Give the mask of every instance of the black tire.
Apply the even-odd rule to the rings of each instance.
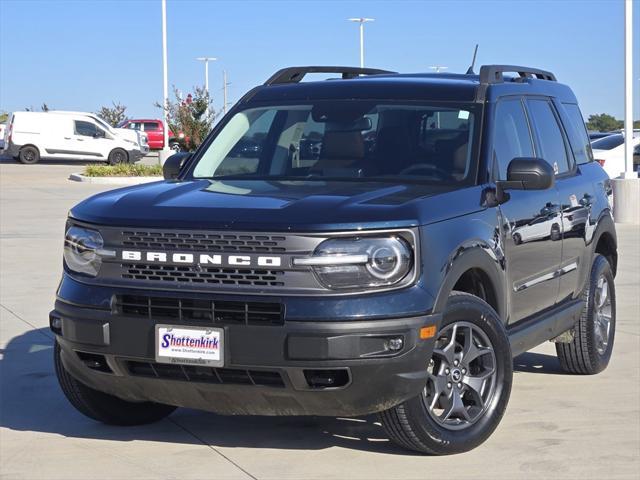
[[[119,148],[115,148],[109,153],[108,160],[108,165],[114,165],[122,163],[128,163],[129,159],[128,154],[124,149]]]
[[[182,150],[182,148],[179,142],[170,142],[169,147],[170,145],[170,149],[177,153],[181,152]]]
[[[164,418],[172,413],[177,407],[149,402],[129,402],[116,397],[93,389],[80,382],[70,375],[63,365],[61,358],[61,348],[56,340],[54,348],[54,364],[57,377],[62,390],[69,401],[78,411],[90,418],[106,424],[125,426],[140,425],[155,422]]]
[[[484,301],[468,293],[453,292],[449,298],[437,336],[439,342],[440,336],[455,324],[471,325],[481,331],[493,348],[493,355],[495,374],[491,374],[491,394],[483,407],[476,411],[476,420],[460,429],[447,428],[435,420],[433,410],[427,405],[428,383],[421,394],[395,407],[380,413],[379,418],[391,440],[404,448],[432,455],[442,455],[460,453],[473,449],[485,441],[499,424],[507,405],[511,390],[513,366],[509,341],[504,327],[496,312]],[[433,368],[433,359],[428,368]],[[462,377],[462,384],[466,381],[466,377]],[[473,368],[468,364],[469,372]],[[428,362],[425,358],[425,369]],[[451,388],[448,382],[446,388]]]
[[[562,369],[569,373],[578,374],[596,374],[602,371],[607,367],[611,357],[615,337],[616,311],[615,287],[612,269],[606,257],[596,254],[591,269],[589,281],[583,293],[584,307],[580,318],[575,327],[575,335],[572,343],[556,343],[556,350]],[[606,281],[608,286],[609,314],[608,332],[605,345],[600,343],[597,330],[600,323],[598,304],[601,298],[599,291],[601,279]]]
[[[522,238],[520,234],[519,233],[515,233],[513,236],[513,238],[515,245],[520,245],[522,242]]]
[[[38,149],[34,146],[25,146],[20,149],[18,158],[21,163],[26,164],[34,164],[38,162],[40,158],[40,154]]]

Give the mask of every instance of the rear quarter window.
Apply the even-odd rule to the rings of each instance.
[[[574,104],[562,103],[566,116],[563,120],[569,138],[569,142],[577,164],[581,165],[593,161],[593,155],[591,145],[582,115],[578,105]]]

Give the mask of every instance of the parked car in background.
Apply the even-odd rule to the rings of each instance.
[[[618,132],[607,132],[593,131],[589,131],[588,134],[590,141],[592,141],[609,136],[616,133]]]
[[[144,134],[111,127],[101,119],[92,114],[81,112],[63,112],[59,111],[39,112],[12,112],[4,137],[4,147],[3,152],[26,164],[36,163],[42,158],[53,159],[60,158],[82,160],[101,160],[111,164],[135,162],[148,153],[149,148]]]
[[[4,149],[4,136],[6,129],[6,124],[2,123],[1,125],[0,123],[0,151]]]
[[[604,169],[611,179],[619,176],[625,170],[624,159],[625,150],[624,139],[624,134],[618,133],[591,142],[594,158]],[[634,135],[632,142],[634,149],[634,170],[637,171],[640,164],[640,137]]]
[[[130,119],[122,122],[117,126],[122,128],[131,129],[144,132],[148,136],[148,140],[150,149],[164,149],[164,126],[162,121],[157,119]],[[177,152],[184,150],[184,134],[180,131],[177,136],[169,129],[168,135],[169,139],[169,148]]]

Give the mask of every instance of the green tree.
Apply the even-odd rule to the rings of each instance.
[[[616,119],[613,116],[603,113],[599,114],[590,115],[587,123],[587,127],[589,130],[596,131],[607,132],[623,128],[624,122]]]
[[[164,108],[167,113],[167,120],[171,131],[177,135],[183,132],[184,136],[184,146],[187,150],[191,151],[197,148],[206,137],[211,129],[212,124],[215,118],[215,114],[209,94],[203,87],[194,87],[194,92],[188,94],[184,99],[178,90],[174,85],[174,92],[175,100],[168,100]],[[156,103],[156,107],[163,108],[162,104]]]
[[[0,123],[4,123],[7,122],[9,114],[8,113],[8,112],[3,111],[1,112],[0,113]]]
[[[126,112],[127,107],[116,102],[112,102],[112,107],[103,106],[96,114],[99,117],[112,126],[115,127],[121,122],[127,119]]]

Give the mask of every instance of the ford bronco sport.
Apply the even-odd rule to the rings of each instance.
[[[56,335],[55,366],[63,392],[81,413],[108,424],[129,425],[157,421],[181,406],[227,414],[356,416],[377,413],[390,438],[404,448],[431,454],[450,454],[475,448],[494,431],[506,409],[512,384],[512,357],[553,339],[562,369],[575,374],[593,374],[605,369],[611,356],[615,326],[616,235],[611,213],[609,179],[593,157],[576,97],[549,72],[525,67],[488,65],[477,74],[408,74],[344,67],[287,67],[244,96],[215,128],[195,154],[176,154],[164,164],[165,181],[102,192],[71,209],[65,233],[64,270],[49,326]],[[336,73],[340,79],[300,82],[306,73]]]

